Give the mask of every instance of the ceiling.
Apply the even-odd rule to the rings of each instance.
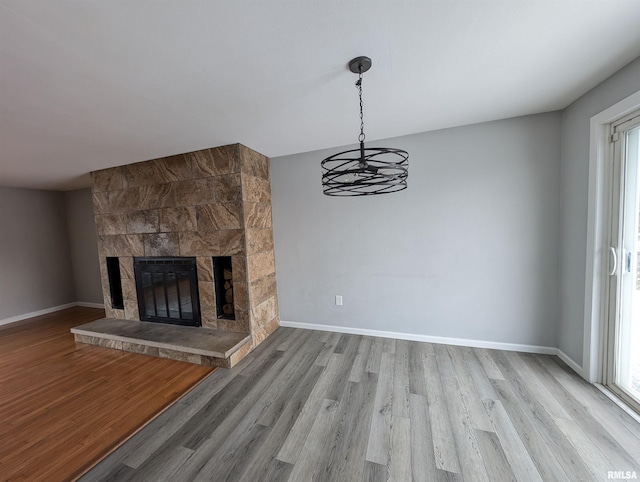
[[[359,129],[355,77],[345,66],[354,56],[367,55],[373,59],[373,68],[364,76],[365,130],[369,140],[560,109],[640,55],[640,1],[537,1],[533,0],[475,1],[253,1],[0,0],[0,185],[65,190],[88,186],[89,171],[220,145],[240,142],[272,157],[355,143]]]

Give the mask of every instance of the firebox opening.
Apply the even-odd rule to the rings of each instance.
[[[124,305],[122,285],[121,278],[119,261],[119,257],[106,257],[107,277],[108,275],[109,288],[111,300],[111,305],[113,309],[124,309]]]
[[[231,257],[226,256],[220,257],[213,257],[213,262],[214,278],[216,294],[216,304],[217,318],[222,319],[235,320],[234,298],[233,285],[232,266]]]
[[[150,258],[134,258],[134,268],[140,320],[192,326],[201,326],[196,269],[196,258],[172,257],[167,258],[157,257]]]

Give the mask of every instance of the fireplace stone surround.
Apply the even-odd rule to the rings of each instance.
[[[217,366],[233,366],[279,326],[272,225],[269,158],[240,144],[235,144],[91,172],[92,187],[106,320],[121,320],[110,325],[102,320],[100,324],[73,329],[77,341],[154,354],[160,346],[146,339],[162,339],[163,345],[157,355]],[[140,322],[134,267],[135,258],[192,257],[196,259],[197,285],[202,328],[172,326],[170,330],[188,328],[191,337],[203,337],[233,340],[233,346],[216,348],[210,352],[203,348],[201,340],[191,343],[199,349],[192,352],[183,339],[174,346],[157,330],[163,330],[156,323]],[[228,303],[224,310],[229,311],[228,300],[216,299],[214,276],[214,258],[227,257],[231,260],[233,316],[220,316],[219,303]],[[113,289],[109,281],[108,258],[117,258],[122,296],[117,308],[112,305]],[[135,329],[123,328],[122,319],[138,325]],[[140,335],[147,328],[155,333],[156,338]],[[137,338],[131,338],[131,333],[138,333]]]

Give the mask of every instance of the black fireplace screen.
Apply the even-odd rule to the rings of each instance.
[[[149,321],[194,326],[201,326],[196,270],[196,259],[192,258],[170,257],[172,258],[134,258],[134,265],[135,277],[140,319],[144,321]]]

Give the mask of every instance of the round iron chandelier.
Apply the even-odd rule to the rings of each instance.
[[[323,193],[329,196],[360,196],[384,194],[401,191],[407,188],[408,168],[408,153],[404,150],[392,148],[365,147],[364,143],[365,139],[363,115],[362,86],[363,74],[371,68],[372,62],[366,55],[352,59],[349,63],[349,71],[358,74],[358,79],[355,84],[358,90],[360,110],[360,133],[358,137],[359,148],[338,153],[328,157],[321,162]]]

